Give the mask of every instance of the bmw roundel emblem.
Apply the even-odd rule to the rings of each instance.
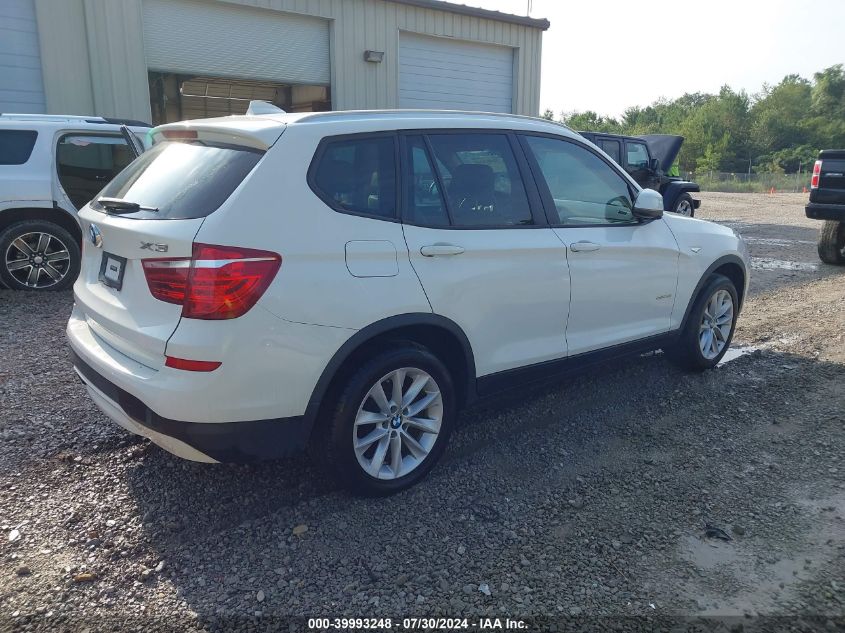
[[[102,248],[103,239],[101,233],[99,229],[96,225],[92,223],[89,227],[89,237],[92,244],[98,248]]]

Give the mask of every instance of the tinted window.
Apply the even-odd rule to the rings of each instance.
[[[440,178],[444,185],[453,226],[503,226],[526,225],[533,223],[528,200],[523,182],[507,136],[496,134],[442,134],[429,137],[435,157]]]
[[[626,143],[627,161],[628,167],[632,169],[643,169],[648,167],[649,155],[645,144],[628,142]]]
[[[565,225],[610,224],[629,222],[633,220],[631,195],[626,181],[603,160],[583,147],[566,141],[544,137],[526,137],[528,145],[539,167],[558,216],[558,223]]]
[[[158,212],[142,211],[129,216],[162,219],[183,219],[204,217],[214,212],[246,177],[262,157],[264,152],[238,147],[211,145],[203,143],[166,142],[155,146],[143,154],[108,185],[102,192],[102,196],[119,198],[145,206],[157,208]]]
[[[614,160],[617,164],[621,164],[621,150],[619,141],[605,139],[599,141],[598,146]]]
[[[393,137],[361,137],[330,142],[325,147],[313,173],[314,183],[321,198],[336,209],[356,213],[386,217],[395,217],[396,205],[396,175],[394,141]]]
[[[37,136],[37,131],[19,130],[2,130],[0,133],[0,165],[20,165],[26,163],[31,155]]]
[[[59,141],[56,151],[57,170],[60,183],[73,204],[79,209],[95,197],[97,193],[133,160],[133,156],[123,137],[113,136],[81,135],[64,135]]]
[[[407,218],[409,222],[429,226],[449,226],[449,220],[446,209],[432,165],[428,155],[424,140],[421,136],[408,137],[407,144],[407,163],[410,167],[411,174],[407,179]]]

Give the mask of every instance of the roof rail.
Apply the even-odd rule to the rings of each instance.
[[[130,119],[116,118],[93,116],[67,115],[45,114],[7,113],[0,113],[0,117],[6,120],[27,121],[56,122],[83,122],[93,124],[106,124],[123,125],[148,128],[153,127],[148,123]]]
[[[326,119],[360,116],[367,116],[389,118],[400,118],[412,115],[430,116],[432,118],[458,116],[463,116],[479,118],[495,118],[523,120],[527,120],[546,123],[571,130],[569,126],[561,122],[544,119],[537,117],[509,113],[453,110],[417,109],[386,109],[384,110],[339,110],[309,113],[305,113],[298,121],[312,121]]]
[[[0,117],[11,120],[57,121],[56,122],[70,121],[93,122],[104,123],[106,120],[101,117],[70,115],[36,114],[19,113],[0,113]]]
[[[105,117],[97,117],[103,120],[92,120],[91,123],[105,123],[138,127],[144,127],[149,128],[154,127],[150,124],[142,121],[129,119]]]

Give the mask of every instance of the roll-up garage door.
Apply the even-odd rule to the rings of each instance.
[[[198,0],[143,0],[144,41],[147,66],[151,70],[193,75],[227,77],[293,84],[329,84],[330,77],[328,21],[306,16]]]
[[[399,41],[399,108],[453,109],[511,113],[513,109],[513,48],[490,45],[454,39],[429,37],[402,32]]]
[[[34,0],[1,0],[0,5],[0,112],[15,113],[42,113],[46,112]]]

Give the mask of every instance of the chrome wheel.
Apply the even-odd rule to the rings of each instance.
[[[693,211],[693,205],[689,199],[683,199],[677,203],[676,212],[677,213],[684,216],[691,216]]]
[[[724,349],[728,342],[733,324],[734,310],[733,300],[729,292],[725,290],[718,290],[708,301],[705,307],[699,330],[699,342],[700,350],[705,359],[711,360],[717,357]]]
[[[57,237],[48,233],[40,232],[31,232],[20,235],[10,243],[6,250],[5,257],[5,267],[9,274],[21,284],[29,288],[40,289],[46,288],[56,285],[64,279],[70,269],[70,254],[66,245]]]
[[[440,389],[434,379],[425,371],[414,368],[400,368],[382,377],[368,392],[358,409],[353,428],[353,446],[359,465],[370,476],[378,479],[389,480],[405,476],[420,466],[432,450],[439,436],[443,414],[443,401]]]

